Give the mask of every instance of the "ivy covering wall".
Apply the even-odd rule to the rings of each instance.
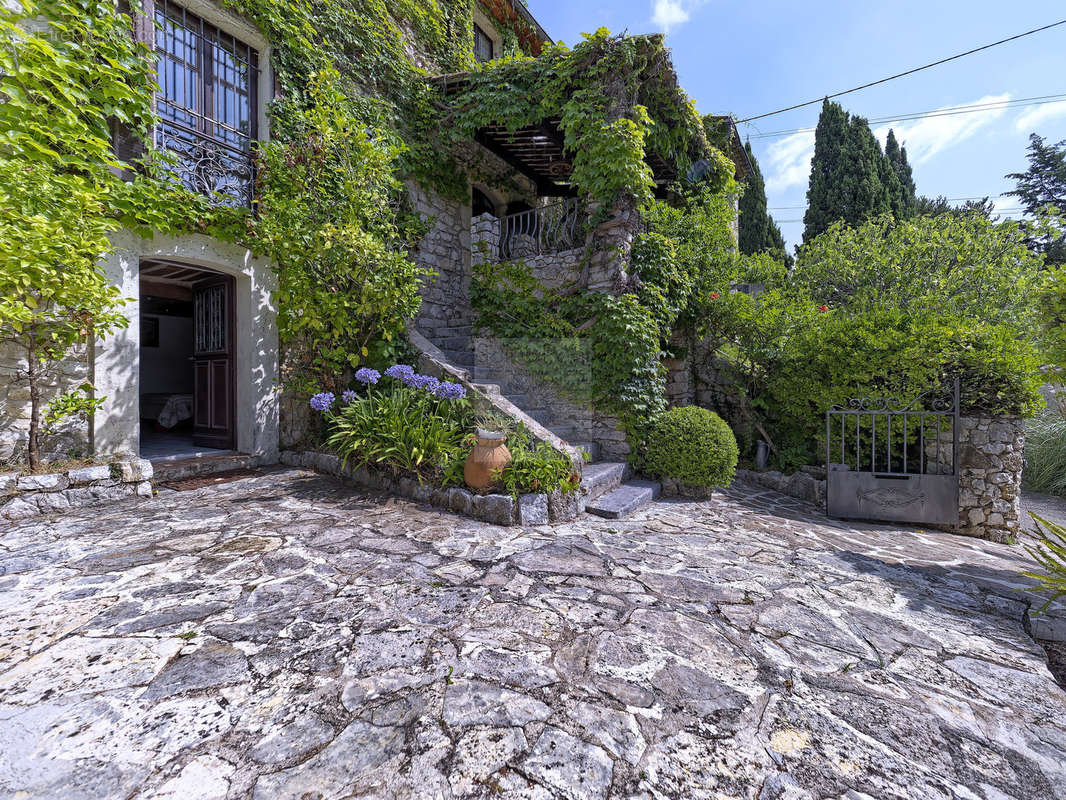
[[[556,118],[574,162],[571,183],[578,194],[601,209],[594,223],[619,206],[652,210],[655,186],[647,157],[653,153],[683,178],[695,162],[703,161],[704,192],[727,193],[733,164],[709,142],[698,114],[677,83],[662,38],[613,36],[601,29],[573,48],[541,43],[532,26],[507,1],[475,0],[504,32],[506,57],[483,65],[472,61],[473,0],[227,0],[222,4],[253,21],[271,43],[277,90],[269,105],[271,140],[259,149],[256,212],[220,205],[184,189],[168,169],[167,156],[151,149],[153,55],[145,45],[128,45],[124,59],[113,58],[115,37],[132,42],[133,19],[106,0],[29,0],[4,10],[3,47],[15,66],[43,49],[54,54],[55,85],[100,88],[97,63],[112,65],[110,80],[128,90],[75,94],[30,86],[47,115],[77,115],[96,137],[90,165],[61,153],[56,168],[64,178],[124,174],[125,180],[101,178],[91,187],[103,217],[147,235],[200,232],[241,244],[271,259],[279,274],[279,328],[297,390],[324,383],[361,364],[392,360],[402,346],[405,321],[417,313],[419,284],[429,277],[408,255],[427,228],[410,207],[404,181],[413,180],[452,199],[468,197],[470,174],[458,155],[479,127],[495,121],[512,129]],[[597,347],[611,367],[598,384],[597,397],[636,416],[654,412],[662,403],[659,355],[671,319],[681,309],[697,278],[672,276],[655,253],[676,245],[648,238],[634,252],[646,289],[612,296],[572,295],[565,317],[594,319]],[[105,144],[116,117],[142,143],[143,158],[119,164]],[[44,123],[29,115],[12,121],[22,143],[7,150],[9,158],[32,160],[41,156],[23,143],[36,140]],[[469,72],[463,91],[447,98],[430,75]],[[17,96],[22,76],[17,66],[8,75],[4,90]],[[74,43],[53,34],[73,25],[88,32]]]

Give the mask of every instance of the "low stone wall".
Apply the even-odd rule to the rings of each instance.
[[[0,517],[10,520],[21,520],[44,514],[59,512],[72,508],[117,501],[134,496],[149,498],[153,495],[151,481],[153,473],[152,463],[143,458],[75,469],[66,472],[30,475],[14,473],[0,474]]]
[[[440,489],[422,485],[412,478],[398,478],[361,467],[344,466],[339,457],[323,453],[282,451],[281,464],[313,470],[348,480],[361,487],[385,492],[493,524],[504,526],[520,525],[529,526],[571,521],[579,514],[579,493],[526,494],[516,499],[509,495],[497,494],[480,495],[461,488]]]
[[[811,467],[787,476],[777,471],[760,471],[737,469],[736,480],[776,491],[781,493],[813,504],[824,510],[826,506],[826,481],[824,477],[824,469]]]

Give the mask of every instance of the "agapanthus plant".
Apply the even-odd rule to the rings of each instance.
[[[314,395],[310,400],[310,405],[313,410],[325,413],[330,411],[336,399],[334,394],[330,392],[322,392]]]

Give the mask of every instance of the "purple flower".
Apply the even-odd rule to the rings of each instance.
[[[452,382],[441,382],[436,388],[433,393],[439,398],[449,400],[458,400],[466,397],[466,390],[462,385]]]
[[[414,369],[410,366],[402,364],[398,364],[386,369],[385,374],[387,376],[399,380],[403,380],[405,377],[414,375]]]
[[[310,400],[310,405],[312,409],[324,413],[329,411],[335,401],[335,395],[329,392],[315,394]]]
[[[365,385],[376,384],[381,377],[381,373],[376,370],[364,367],[358,370],[354,376],[356,380]]]
[[[357,396],[356,391],[349,389],[342,392],[342,401],[346,404],[351,404],[356,400]]]
[[[415,388],[423,389],[431,393],[435,392],[440,383],[438,379],[431,376],[417,374],[410,377],[410,382],[405,380],[404,382]]]

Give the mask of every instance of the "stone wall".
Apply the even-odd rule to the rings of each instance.
[[[441,196],[412,182],[408,187],[415,211],[430,223],[430,229],[413,253],[415,262],[437,273],[426,280],[422,290],[422,305],[415,321],[418,328],[436,345],[447,352],[464,348],[462,338],[468,338],[473,317],[470,302],[471,230],[469,205]]]
[[[25,353],[10,342],[2,342],[0,346],[0,464],[25,463],[27,455],[30,408],[29,384],[25,381]],[[41,437],[42,459],[51,460],[82,456],[88,453],[88,426],[86,420],[73,418],[60,422],[55,432]],[[42,422],[45,408],[56,397],[81,385],[89,379],[89,371],[86,346],[74,348],[67,359],[58,363],[55,374],[44,382],[41,410]]]
[[[153,494],[150,480],[153,474],[152,463],[142,458],[108,464],[84,467],[61,473],[39,474],[34,475],[13,473],[0,474],[0,518],[11,520],[22,520],[45,514],[60,512],[70,508],[117,501],[134,496],[150,498]]]
[[[1021,517],[1020,502],[1025,436],[1024,420],[1016,417],[963,417],[960,422],[959,440],[960,480],[960,533],[1000,542],[1008,541],[1018,534]]]
[[[511,398],[523,398],[516,404],[538,419],[547,427],[554,429],[566,428],[572,431],[567,441],[574,443],[592,443],[598,445],[602,460],[624,461],[630,453],[630,448],[618,417],[583,406],[564,396],[551,384],[533,377],[527,369],[509,355],[505,342],[490,336],[480,336],[474,339],[475,367],[475,380],[480,381],[483,374],[486,380],[499,385],[504,393]]]

